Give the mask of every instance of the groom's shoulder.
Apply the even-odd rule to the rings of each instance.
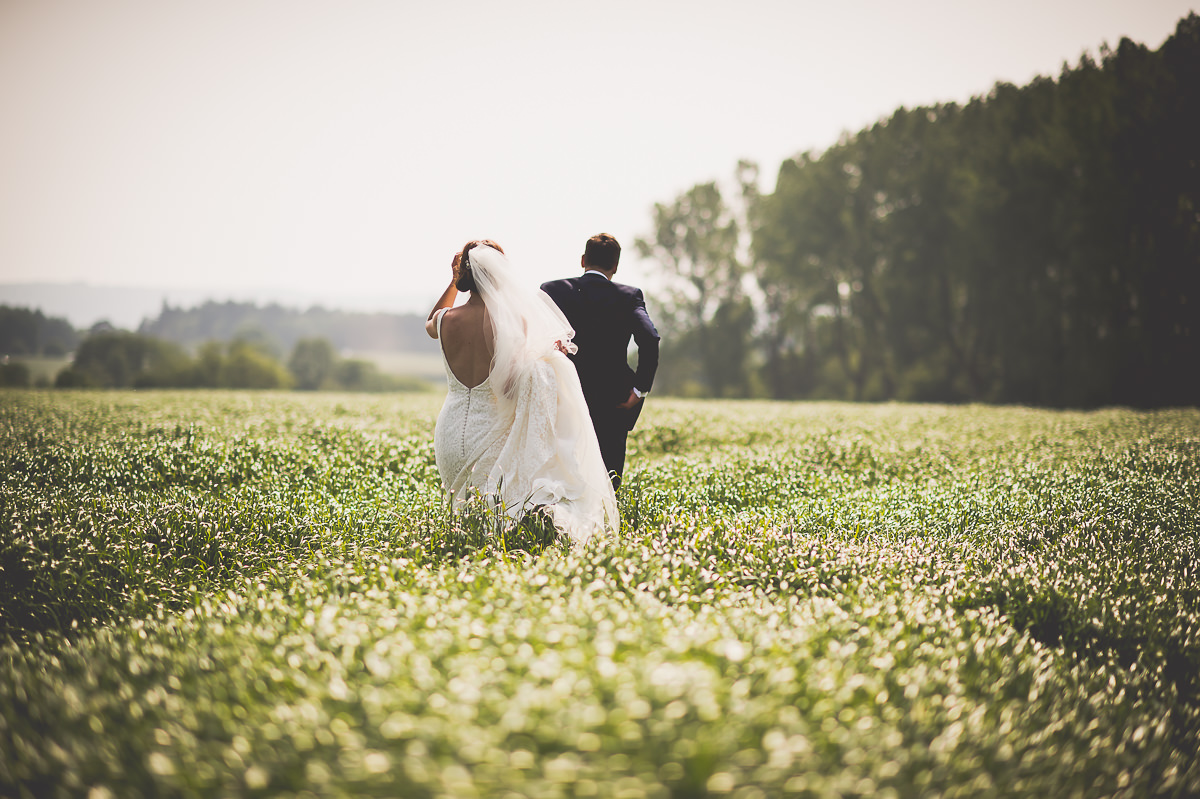
[[[621,293],[629,297],[640,298],[642,297],[642,290],[639,288],[628,284],[620,283],[613,281],[612,285]]]

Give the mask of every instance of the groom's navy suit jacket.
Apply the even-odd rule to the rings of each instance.
[[[618,424],[626,430],[632,429],[643,404],[639,402],[629,411],[616,406],[627,399],[633,387],[644,393],[650,390],[658,363],[659,335],[647,312],[642,291],[634,287],[613,282],[598,273],[586,273],[578,277],[547,282],[541,287],[558,305],[574,329],[578,352],[572,356],[591,415],[596,424]],[[636,371],[628,365],[628,348],[631,337],[638,347],[638,365]]]

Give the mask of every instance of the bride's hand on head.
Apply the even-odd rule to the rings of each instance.
[[[428,335],[435,340],[439,338],[435,316],[439,310],[448,309],[453,307],[458,294],[456,285],[457,281],[458,266],[461,253],[456,253],[452,260],[450,282],[428,315],[425,327]]]

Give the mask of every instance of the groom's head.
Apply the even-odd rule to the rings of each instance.
[[[617,271],[621,248],[615,237],[605,232],[591,237],[585,245],[585,251],[582,257],[582,264],[584,269],[597,269],[612,274]]]

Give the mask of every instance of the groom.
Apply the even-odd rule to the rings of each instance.
[[[601,233],[587,240],[581,262],[584,271],[581,276],[548,282],[541,287],[558,305],[574,329],[578,352],[572,356],[593,423],[606,469],[611,473],[614,488],[619,486],[624,464],[627,436],[639,416],[645,395],[650,391],[658,362],[659,335],[647,312],[641,289],[613,282],[620,256],[620,245],[613,236]],[[631,336],[638,347],[638,366],[636,372],[628,366],[627,355]]]

